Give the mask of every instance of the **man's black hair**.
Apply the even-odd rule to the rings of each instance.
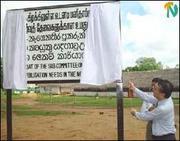
[[[165,94],[165,98],[169,98],[171,95],[173,89],[173,85],[170,81],[166,80],[160,80],[158,83],[159,88],[160,86],[160,91]]]
[[[163,79],[157,77],[155,78],[154,79],[153,77],[152,82],[158,82]]]
[[[167,84],[171,92],[172,92],[174,87],[172,83],[168,80],[164,80]]]

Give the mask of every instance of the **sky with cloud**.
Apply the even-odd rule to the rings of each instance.
[[[140,57],[154,57],[158,63],[160,61],[164,67],[168,66],[174,68],[179,62],[179,11],[177,17],[170,16],[170,18],[166,17],[167,11],[164,7],[165,1],[145,1],[137,2],[139,1],[132,2],[128,1],[121,1],[121,9],[122,31],[122,35],[123,57],[123,67],[132,66],[136,65],[135,61]],[[178,1],[173,3],[179,5]]]
[[[168,19],[166,15],[168,11],[164,8],[164,4],[168,1],[121,1],[121,22],[123,57],[123,68],[136,65],[136,60],[141,57],[154,57],[158,63],[160,61],[164,67],[168,66],[174,68],[179,62],[179,10],[178,15],[174,17],[170,15]],[[17,9],[24,8],[45,6],[78,3],[86,3],[91,1],[1,1],[1,28],[2,30],[2,25],[5,15],[6,10],[13,9]],[[179,2],[174,0],[174,4],[177,4],[179,7]]]

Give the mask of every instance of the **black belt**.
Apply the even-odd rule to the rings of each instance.
[[[152,135],[153,140],[176,140],[175,135],[176,134],[170,133],[165,135],[159,136]]]

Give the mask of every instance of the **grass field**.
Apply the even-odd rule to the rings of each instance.
[[[117,111],[116,104],[117,100],[116,97],[99,97],[93,96],[89,97],[83,96],[71,96],[36,94],[12,94],[12,101],[13,139],[16,140],[80,140],[117,140]],[[146,126],[146,122],[138,120],[132,117],[130,111],[132,107],[138,110],[143,102],[138,98],[123,98],[124,108],[124,140],[144,140],[145,136]],[[7,136],[6,113],[6,95],[1,93],[1,134],[2,140],[6,140]],[[179,139],[179,99],[173,99],[175,106],[175,120],[177,127],[176,138]]]
[[[43,104],[57,104],[65,106],[74,106],[87,107],[106,108],[116,108],[116,104],[117,100],[116,97],[107,97],[81,96],[65,96],[57,95],[59,96],[41,95],[43,94],[39,95],[38,96],[36,99],[37,102]],[[38,109],[34,107],[27,105],[14,105],[13,108],[13,112],[17,114],[18,115],[39,115],[50,116],[64,114],[74,114],[74,113],[62,111],[50,111]],[[123,98],[123,102],[124,108],[130,107],[134,107],[141,106],[142,102],[143,101],[138,98]],[[7,95],[3,94],[1,96],[1,104],[2,118],[4,114],[3,114],[6,109],[6,96]],[[12,97],[13,100],[19,99],[23,99],[24,98],[23,95],[19,94],[13,94]],[[177,98],[173,98],[174,104],[179,104],[179,99]]]

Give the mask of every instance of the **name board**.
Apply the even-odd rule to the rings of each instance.
[[[26,24],[25,22],[26,34],[27,60],[27,74],[28,82],[35,81],[42,81],[65,80],[80,80],[82,64],[83,54],[84,49],[85,45],[85,33],[88,26],[89,6],[73,6],[75,7],[58,8],[46,9],[26,11],[25,14]]]

